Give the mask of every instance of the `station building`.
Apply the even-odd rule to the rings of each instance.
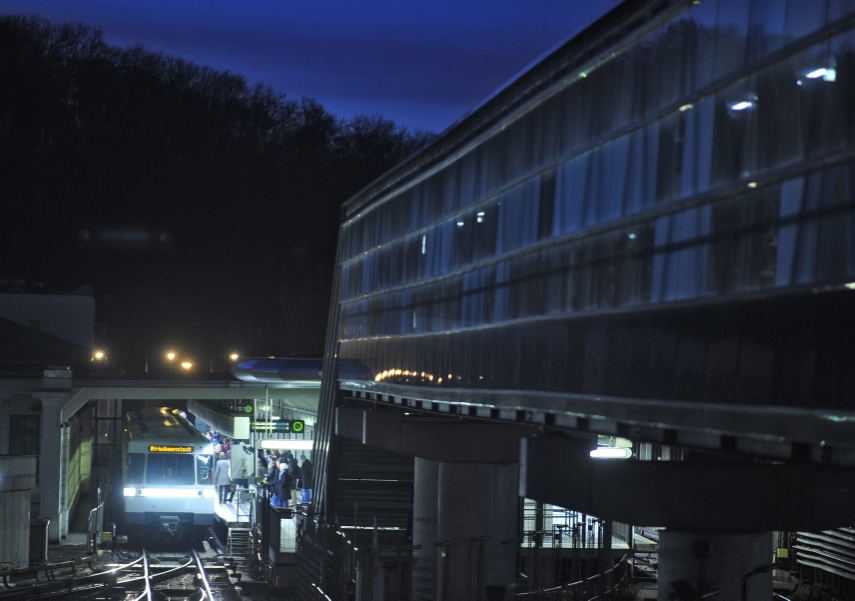
[[[855,464],[855,346],[855,295],[855,3],[843,0],[628,0],[551,52],[444,132],[433,143],[374,182],[344,204],[316,437],[318,526],[335,523],[354,546],[399,548],[412,562],[411,599],[477,598],[487,586],[516,587],[520,562],[508,541],[518,539],[521,497],[628,524],[663,526],[659,570],[700,590],[697,548],[738,569],[716,575],[739,595],[742,578],[750,572],[748,598],[769,598],[773,546],[772,531],[821,530],[855,524],[850,495]],[[586,455],[600,437],[631,439],[639,456],[691,461],[625,462],[615,468],[592,463]],[[317,569],[305,581],[344,591],[341,579]],[[820,500],[807,490],[830,491]]]

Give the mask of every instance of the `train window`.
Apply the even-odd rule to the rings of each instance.
[[[126,484],[143,484],[145,468],[145,454],[141,453],[129,453],[127,459],[127,469]]]
[[[197,455],[196,458],[197,482],[200,484],[213,484],[212,471],[213,473],[212,464],[212,455]]]
[[[149,454],[146,468],[146,484],[161,484],[178,485],[195,484],[195,479],[192,455],[177,454],[173,455],[163,455]]]

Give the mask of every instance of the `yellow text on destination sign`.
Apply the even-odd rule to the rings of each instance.
[[[192,446],[173,446],[153,445],[149,445],[149,452],[179,453],[188,453],[192,452],[193,448]]]

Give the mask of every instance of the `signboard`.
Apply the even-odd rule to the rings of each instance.
[[[168,453],[189,453],[193,452],[193,446],[176,446],[154,445],[149,445],[149,452]]]
[[[292,432],[299,433],[305,431],[305,422],[302,420],[276,420],[278,421],[264,422],[252,422],[251,425],[253,431],[258,432]]]

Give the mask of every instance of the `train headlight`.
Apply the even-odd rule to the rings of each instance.
[[[126,487],[128,488],[124,488],[124,496],[128,497],[131,496],[136,496],[137,494],[137,489],[133,487]]]
[[[217,490],[213,489],[206,488],[201,491],[201,495],[205,498],[215,498],[217,495]]]

